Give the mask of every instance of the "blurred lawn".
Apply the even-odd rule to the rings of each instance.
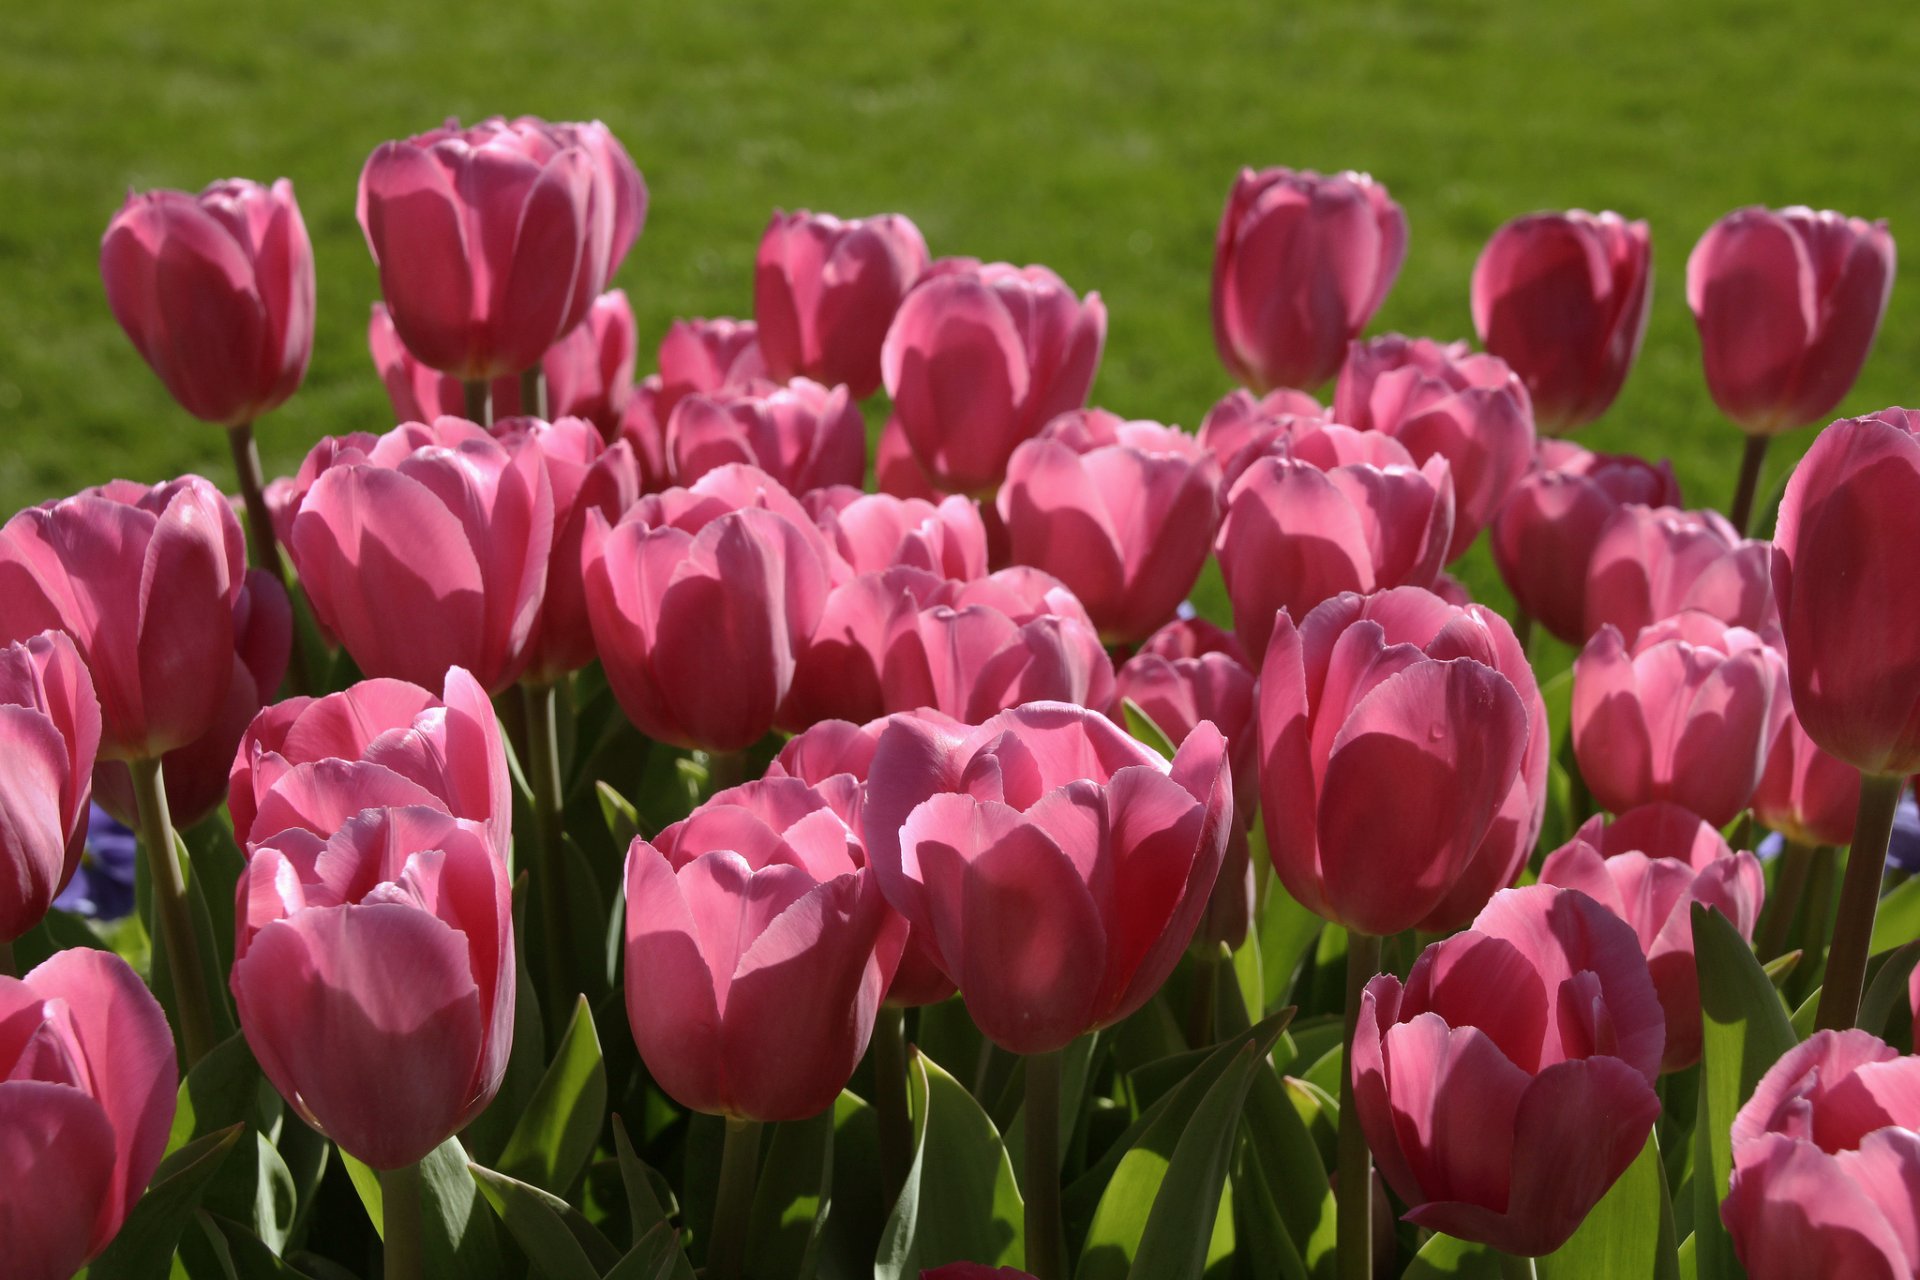
[[[174,407],[110,319],[96,274],[98,236],[127,187],[197,187],[224,175],[293,178],[318,252],[320,326],[307,387],[260,428],[269,473],[291,468],[316,436],[392,422],[363,340],[376,278],[352,214],[362,159],[381,140],[492,111],[607,120],[637,158],[653,194],[647,230],[620,275],[640,316],[644,359],[672,316],[750,313],[753,250],[771,208],[804,206],[853,215],[898,208],[918,221],[934,251],[1050,264],[1078,289],[1099,289],[1113,317],[1095,401],[1126,414],[1194,424],[1228,384],[1212,350],[1206,302],[1213,229],[1234,171],[1243,164],[1366,169],[1387,183],[1411,219],[1410,258],[1375,326],[1453,338],[1470,333],[1466,283],[1477,248],[1503,219],[1534,208],[1608,207],[1651,220],[1657,261],[1654,315],[1643,356],[1610,417],[1580,437],[1592,447],[1671,455],[1694,502],[1724,504],[1739,443],[1707,398],[1682,288],[1686,252],[1711,219],[1740,203],[1810,203],[1888,220],[1920,255],[1920,119],[1911,90],[1920,34],[1909,0],[1866,0],[1819,15],[1810,6],[1718,0],[1623,0],[1579,10],[1527,0],[1154,4],[1073,0],[775,3],[771,0],[535,0],[487,9],[440,0],[334,0],[323,7],[182,0],[13,6],[0,71],[0,493],[4,511],[116,475],[154,480],[193,468],[226,480],[225,442]],[[1903,280],[1848,412],[1920,400],[1920,282]],[[1805,432],[1784,443],[1780,460],[1804,450]]]

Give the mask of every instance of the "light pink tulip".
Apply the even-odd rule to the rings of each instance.
[[[1287,388],[1279,388],[1258,399],[1245,389],[1234,390],[1215,404],[1208,412],[1197,433],[1197,440],[1212,453],[1221,471],[1221,490],[1223,497],[1248,464],[1294,434],[1314,429],[1326,423],[1326,410],[1310,395]]]
[[[1610,624],[1630,640],[1648,625],[1689,609],[1708,613],[1726,623],[1756,630],[1779,625],[1771,584],[1771,548],[1763,541],[1743,538],[1725,518],[1712,510],[1686,511],[1629,502],[1617,508],[1600,528],[1586,566],[1584,624],[1587,637]]]
[[[92,682],[76,648],[63,632],[50,631],[0,649],[0,943],[11,943],[38,923],[79,866],[87,835],[93,764],[101,734],[101,717]]]
[[[804,376],[830,386],[843,383],[857,400],[871,396],[881,383],[880,349],[900,301],[929,265],[928,251],[918,228],[902,214],[887,214],[849,220],[803,210],[790,214],[776,211],[760,242],[755,271],[755,320],[770,375],[778,381]]]
[[[903,498],[915,498],[930,502],[937,502],[952,495],[934,485],[914,456],[898,416],[890,414],[881,431],[874,453],[876,484],[879,492]],[[982,509],[983,517],[995,514],[990,505]]]
[[[677,402],[666,425],[665,451],[675,482],[687,486],[717,467],[735,462],[759,467],[796,495],[834,485],[860,486],[865,478],[866,448],[864,419],[844,386],[829,388],[802,377],[782,385],[762,380],[710,392],[692,392]]]
[[[1789,840],[1811,847],[1850,845],[1853,840],[1862,779],[1857,769],[1820,749],[1807,735],[1796,717],[1789,714],[1773,747],[1751,802],[1755,820]]]
[[[831,544],[855,573],[879,572],[900,564],[964,582],[984,576],[987,571],[987,533],[977,503],[954,494],[937,501],[896,497],[886,493],[868,494],[853,486],[834,486],[806,493],[802,500]]]
[[[767,378],[768,373],[754,322],[724,317],[674,320],[658,347],[657,357],[661,387],[660,421],[663,425],[680,398],[694,392],[711,392]]]
[[[1310,170],[1242,169],[1229,195],[1217,231],[1213,269],[1212,310],[1216,349],[1231,375],[1258,393],[1277,387],[1315,388],[1338,372],[1348,347],[1382,304],[1398,273],[1406,252],[1407,224],[1402,208],[1368,175],[1350,171],[1324,176]]]

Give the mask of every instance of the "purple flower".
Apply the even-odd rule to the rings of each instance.
[[[61,910],[102,921],[117,920],[133,910],[137,843],[134,833],[116,820],[97,804],[91,805],[85,851],[79,869],[52,905]]]

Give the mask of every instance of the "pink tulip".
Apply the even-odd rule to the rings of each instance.
[[[1216,348],[1229,373],[1259,394],[1276,387],[1317,387],[1338,372],[1349,345],[1382,304],[1398,273],[1406,252],[1407,226],[1403,210],[1371,176],[1350,171],[1324,176],[1312,170],[1242,169],[1224,207],[1216,239],[1212,291],[1212,312]]]
[[[694,392],[679,400],[666,425],[665,446],[669,467],[677,483],[687,486],[717,466],[738,462],[760,468],[796,495],[833,485],[861,486],[865,476],[866,448],[864,419],[843,385],[830,389],[805,378],[796,378],[784,385],[760,381],[706,393]]]
[[[1275,446],[1276,452],[1249,462],[1230,491],[1215,548],[1240,639],[1252,653],[1263,653],[1277,609],[1301,620],[1318,604],[1344,592],[1368,593],[1405,585],[1431,587],[1448,550],[1455,516],[1455,492],[1447,460],[1436,456],[1420,466],[1390,437],[1327,424],[1300,432]]]
[[[899,564],[963,582],[982,577],[987,573],[987,535],[978,504],[955,494],[935,501],[918,498],[899,498],[887,493],[868,494],[853,486],[834,486],[809,492],[802,499],[829,542],[855,573],[879,572]]]
[[[1766,542],[1743,538],[1725,518],[1711,510],[1687,511],[1630,502],[1620,506],[1602,523],[1586,565],[1584,626],[1587,636],[1610,624],[1630,639],[1650,624],[1689,609],[1708,613],[1728,624],[1757,630],[1779,625],[1770,579],[1771,549]]]
[[[505,1073],[514,1019],[515,974],[511,884],[489,828],[425,806],[364,809],[329,836],[291,827],[255,846],[237,885],[235,957],[230,981],[242,1030],[265,1075],[303,1119],[355,1158],[381,1171],[413,1165],[476,1117],[492,1101]]]
[[[1652,269],[1648,223],[1626,220],[1616,213],[1531,213],[1506,223],[1492,237],[1478,259],[1471,279],[1474,326],[1487,350],[1505,361],[1521,378],[1530,393],[1538,425],[1544,433],[1559,435],[1600,417],[1614,401],[1639,350],[1650,312]]]
[[[794,778],[768,779],[721,793],[654,839],[633,841],[626,863],[626,998],[634,1038],[655,1082],[681,1105],[706,1113],[768,1121],[805,1119],[831,1107],[866,1051],[881,1000],[899,960],[906,924],[889,909],[855,835],[821,795]]]
[[[1468,930],[1425,948],[1404,984],[1390,973],[1373,978],[1362,995],[1352,1053],[1354,1102],[1381,1173],[1411,1209],[1405,1218],[1417,1225],[1519,1255],[1538,1256],[1558,1249],[1641,1151],[1661,1107],[1653,1089],[1664,1046],[1664,1017],[1634,930],[1583,893],[1542,885],[1504,891],[1493,898]]]
[[[311,244],[289,181],[282,177],[269,188],[241,178],[215,182],[195,197],[173,189],[130,195],[102,238],[100,268],[113,316],[185,411],[205,421],[226,426],[245,425],[283,403],[300,387],[312,349],[315,301],[314,266]]]
[[[1151,422],[1126,421],[1101,409],[1065,413],[1014,451],[996,504],[1008,531],[1013,560],[1047,570],[1075,592],[1105,639],[1113,643],[1137,642],[1168,620],[1193,586],[1206,559],[1219,518],[1218,469],[1204,447],[1185,431]]]
[[[968,1262],[958,1262],[935,1268],[922,1270],[919,1280],[1035,1280],[1029,1273],[1009,1267],[999,1268]]]
[[[1630,646],[1613,626],[1601,627],[1575,661],[1572,706],[1573,743],[1582,776],[1603,808],[1616,814],[1660,800],[1678,804],[1722,827],[1748,806],[1787,712],[1785,659],[1764,637],[1744,628],[1730,627],[1705,613],[1688,611],[1645,628]]]
[[[1868,417],[1837,422],[1823,431],[1788,481],[1774,542],[1773,583],[1785,633],[1794,710],[1809,737],[1822,749],[1866,773],[1895,777],[1920,772],[1920,604],[1911,591],[1912,565],[1908,550],[1920,535],[1920,413],[1891,408]]]
[[[1510,630],[1498,616],[1478,605],[1459,611],[1415,587],[1368,596],[1337,595],[1308,614],[1297,627],[1284,612],[1275,620],[1260,674],[1261,807],[1273,867],[1292,897],[1318,915],[1370,935],[1394,934],[1443,913],[1468,915],[1517,872],[1538,830],[1545,783],[1544,709]],[[1461,900],[1474,889],[1480,902]]]
[[[511,685],[525,667],[544,592],[554,531],[554,497],[540,452],[508,449],[470,421],[445,416],[431,424],[407,423],[371,441],[315,446],[324,456],[295,516],[289,549],[318,620],[337,636],[362,672],[433,686],[452,665],[466,668],[495,693]]]
[[[602,124],[549,124],[527,116],[509,122],[496,116],[464,130],[455,122],[409,139],[384,143],[371,154],[360,176],[357,215],[380,274],[381,288],[399,338],[423,364],[464,380],[478,380],[519,373],[538,364],[548,348],[582,322],[640,232],[646,209],[646,187],[628,155]]]
[[[1838,847],[1852,844],[1861,789],[1860,771],[1820,749],[1806,734],[1796,717],[1789,714],[1773,747],[1751,802],[1755,819],[1768,828],[1778,832],[1786,839],[1810,847],[1827,846]]]
[[[1534,468],[1519,482],[1495,516],[1490,539],[1496,566],[1518,605],[1561,641],[1578,645],[1587,638],[1587,571],[1603,528],[1624,504],[1640,504],[1647,508],[1677,507],[1682,499],[1670,462],[1654,464],[1630,455],[1595,454],[1567,441],[1541,440]],[[1624,567],[1619,571],[1631,577],[1632,569]]]
[[[72,641],[62,632],[50,631],[0,649],[0,779],[0,943],[11,943],[38,923],[78,868],[85,846],[92,788],[91,773],[101,734],[101,718],[91,679]]]
[[[1287,388],[1279,388],[1258,399],[1245,389],[1237,389],[1221,399],[1209,410],[1197,433],[1198,442],[1212,453],[1220,469],[1223,498],[1249,462],[1274,450],[1274,446],[1293,435],[1315,429],[1327,422],[1326,411],[1311,395]]]
[[[935,502],[952,495],[936,487],[916,460],[897,415],[889,415],[876,444],[874,458],[876,485],[880,492],[899,497]],[[984,517],[994,515],[990,505],[982,509]]]
[[[440,698],[417,686],[390,679],[370,679],[320,698],[293,697],[263,709],[248,728],[231,763],[228,801],[235,837],[245,849],[295,827],[324,840],[364,808],[394,806],[432,807],[485,828],[502,863],[511,841],[512,797],[502,735],[484,689],[463,669],[448,671]]]
[[[1707,384],[1720,410],[1750,435],[1769,436],[1827,417],[1851,389],[1872,344],[1890,296],[1896,253],[1885,224],[1799,207],[1776,211],[1750,206],[1728,214],[1705,232],[1687,260],[1687,298],[1699,331]]]
[[[160,1005],[124,961],[111,953],[83,948],[60,951],[21,979],[0,975],[0,980],[0,1143],[8,1176],[0,1181],[0,1228],[9,1280],[64,1280],[101,1252],[117,1233],[160,1162],[174,1117],[179,1078],[171,1032]]]
[[[911,717],[898,717],[882,736],[872,767],[866,809],[867,854],[891,905],[935,945],[943,969],[958,981],[970,1015],[989,1039],[1013,1053],[1054,1052],[1086,1032],[1114,1024],[1140,1008],[1162,986],[1194,932],[1221,864],[1234,809],[1225,745],[1218,731],[1204,726],[1192,733],[1170,764],[1096,712],[1057,703],[1032,703],[998,715],[975,729],[955,732]]]
[[[660,420],[663,425],[680,398],[691,393],[708,393],[766,378],[769,374],[759,345],[756,323],[723,317],[674,320],[660,344],[657,357],[661,384]]]
[[[1354,346],[1336,387],[1333,418],[1359,429],[1383,431],[1399,440],[1419,464],[1438,454],[1450,462],[1457,495],[1457,516],[1447,561],[1457,559],[1492,519],[1532,464],[1535,442],[1532,409],[1524,384],[1498,356],[1471,353],[1463,342],[1448,344],[1390,334]]]
[[[1136,654],[1155,654],[1168,659],[1203,656],[1210,653],[1222,653],[1251,670],[1253,666],[1244,647],[1233,633],[1199,617],[1178,618],[1161,628],[1140,645]]]
[[[884,382],[912,453],[933,483],[953,491],[990,494],[1002,480],[1014,449],[1057,415],[1085,404],[1105,340],[1106,310],[1096,292],[1080,300],[1058,276],[1045,267],[949,260],[934,267],[906,297],[895,316],[881,351]]]
[[[930,262],[919,228],[903,215],[889,214],[850,220],[802,211],[791,214],[776,211],[760,242],[755,271],[755,316],[770,375],[778,381],[804,376],[830,386],[843,383],[857,400],[871,396],[881,383],[880,349],[899,303]]]
[[[1904,1280],[1920,1269],[1920,1058],[1904,1055],[1863,1030],[1821,1030],[1790,1050],[1771,1066],[1732,1123],[1732,1185],[1720,1208],[1738,1259],[1753,1280]]]
[[[1540,882],[1583,892],[1633,927],[1650,969],[1667,1024],[1661,1072],[1681,1071],[1699,1061],[1702,1042],[1701,1008],[1690,912],[1696,902],[1719,910],[1749,942],[1765,898],[1765,876],[1753,853],[1732,851],[1714,828],[1677,805],[1656,804],[1628,811],[1606,826],[1598,815],[1586,822],[1569,842],[1548,856],[1540,871]]]
[[[794,681],[796,657],[821,616],[837,560],[798,504],[772,478],[749,467],[728,467],[704,476],[698,486],[645,497],[613,526],[592,515],[582,553],[588,620],[610,684],[628,718],[644,733],[663,742],[712,750],[743,750],[768,732]],[[758,497],[734,502],[717,490],[749,483]]]
[[[246,565],[242,532],[229,504],[211,484],[195,475],[150,488],[121,480],[57,502],[20,511],[0,531],[0,641],[21,640],[51,628],[67,632],[90,670],[102,715],[101,758],[126,760],[155,757],[203,736],[218,718],[233,663],[235,620]]]

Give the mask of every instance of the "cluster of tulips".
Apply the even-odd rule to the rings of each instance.
[[[1920,1274],[1920,1060],[1911,1055],[1920,901],[1885,856],[1906,777],[1920,768],[1920,613],[1902,604],[1920,528],[1920,415],[1895,408],[1826,426],[1787,484],[1771,542],[1746,536],[1769,438],[1832,414],[1867,358],[1894,276],[1885,226],[1804,209],[1735,211],[1699,241],[1685,283],[1715,401],[1748,437],[1732,514],[1684,507],[1671,467],[1564,439],[1610,407],[1636,355],[1652,301],[1648,226],[1608,213],[1531,214],[1498,229],[1472,275],[1472,314],[1482,345],[1361,334],[1393,284],[1409,242],[1403,210],[1368,176],[1244,171],[1229,194],[1214,253],[1213,326],[1234,389],[1190,432],[1089,407],[1108,315],[1046,268],[934,257],[908,218],[776,214],[758,247],[749,320],[676,321],[641,378],[633,311],[611,282],[647,215],[641,173],[604,125],[494,119],[380,145],[362,171],[357,215],[381,278],[367,340],[399,425],[320,439],[293,476],[265,481],[251,430],[303,381],[314,328],[314,256],[288,181],[133,195],[105,232],[100,264],[112,313],[184,409],[230,434],[239,498],[200,477],[108,484],[13,515],[0,549],[0,1267],[9,1277],[502,1276],[961,1280],[1432,1275],[1910,1277]],[[1446,570],[1485,534],[1518,613],[1475,604]],[[1230,631],[1186,603],[1213,562],[1231,605]]]

